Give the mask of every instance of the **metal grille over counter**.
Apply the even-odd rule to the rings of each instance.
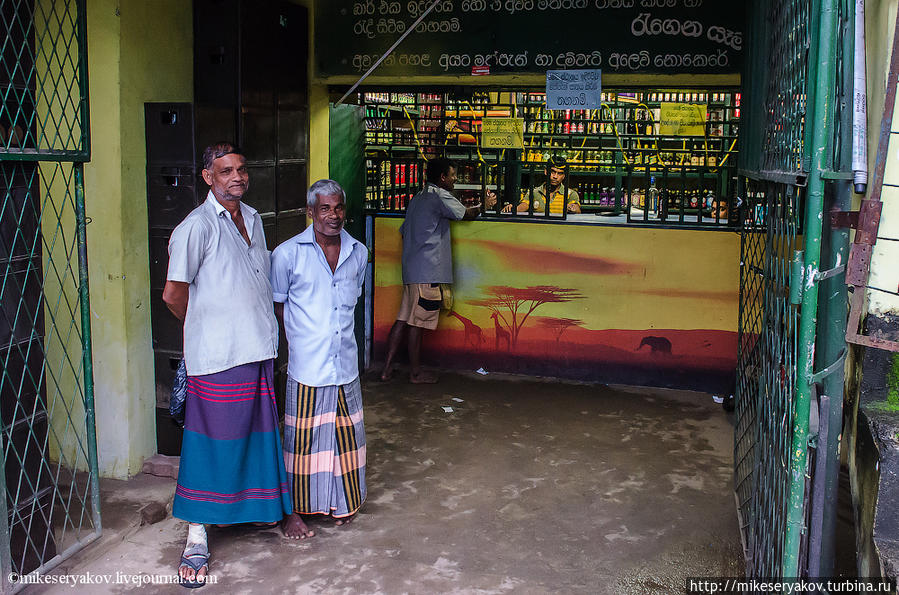
[[[715,89],[606,89],[599,109],[546,110],[544,93],[518,90],[476,91],[365,91],[357,96],[364,108],[367,167],[366,209],[376,212],[402,212],[410,199],[423,185],[426,160],[447,155],[458,163],[457,194],[462,201],[483,202],[483,215],[505,218],[573,219],[595,223],[632,223],[716,227],[733,227],[738,222],[735,183],[742,93],[732,88]],[[551,208],[534,197],[546,180],[548,163],[562,157],[566,208]],[[506,136],[496,135],[498,130],[508,131]]]

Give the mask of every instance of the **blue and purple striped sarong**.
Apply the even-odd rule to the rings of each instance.
[[[173,516],[190,522],[210,524],[227,524],[280,521],[292,509],[281,449],[273,387],[273,360],[241,365],[218,373],[189,377],[179,475],[173,505]]]

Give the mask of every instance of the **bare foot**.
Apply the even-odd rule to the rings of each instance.
[[[313,537],[315,534],[313,530],[309,529],[302,519],[300,515],[296,513],[291,513],[284,521],[282,527],[285,537],[292,539],[304,539],[308,537]]]
[[[339,518],[335,518],[335,525],[338,526],[346,525],[350,523],[354,520],[355,516],[356,515],[352,515],[348,517]]]
[[[418,374],[411,373],[409,379],[411,383],[416,384],[432,384],[437,383],[438,379],[436,375],[430,372],[420,371]]]
[[[383,382],[387,382],[393,379],[393,368],[385,368],[382,372],[379,379]]]

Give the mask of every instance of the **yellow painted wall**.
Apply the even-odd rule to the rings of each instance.
[[[296,4],[307,8],[310,26],[310,33],[308,41],[308,71],[310,75],[308,87],[309,113],[310,118],[309,127],[309,160],[307,168],[309,182],[329,177],[328,157],[329,153],[329,103],[327,87],[327,83],[314,77],[314,45],[313,41],[315,32],[314,13],[315,0],[291,0]]]
[[[88,28],[91,113],[92,159],[85,169],[86,212],[91,221],[88,230],[95,389],[100,470],[104,476],[125,477],[139,471],[144,458],[155,453],[155,390],[151,338],[143,103],[149,101],[192,101],[192,3],[179,0],[130,1],[122,0],[88,0]]]
[[[873,182],[874,164],[878,145],[897,10],[899,3],[895,0],[868,0],[866,4],[867,82],[867,93],[869,182]],[[899,283],[899,242],[880,240],[874,246],[869,284],[895,292]],[[899,238],[899,188],[884,185],[882,192],[883,208],[878,236],[889,238]],[[884,180],[885,184],[899,185],[899,101],[893,114],[889,151]],[[877,291],[868,291],[868,309],[871,314],[899,313],[899,297]]]

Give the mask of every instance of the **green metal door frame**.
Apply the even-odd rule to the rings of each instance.
[[[844,246],[840,236],[829,231],[827,252],[822,254],[825,190],[846,175],[833,173],[846,113],[835,101],[838,70],[847,68],[841,58],[847,42],[841,21],[851,4],[843,0],[786,0],[752,5],[749,71],[745,77],[749,105],[744,130],[742,161],[744,206],[741,248],[740,352],[735,439],[735,484],[749,575],[792,579],[828,566],[820,554],[833,542],[821,533],[834,512],[817,510],[816,540],[809,542],[811,472],[808,449],[816,446],[830,458],[825,475],[833,475],[833,451],[839,447],[839,421],[830,413],[824,444],[817,444],[817,430],[810,427],[811,408],[817,404],[815,386],[842,365],[845,342],[832,320],[845,319],[845,301],[839,302],[841,269],[820,271],[822,261],[830,267]],[[835,377],[825,384],[829,401],[843,398]],[[814,500],[817,507],[833,507],[833,501],[816,493]],[[827,280],[833,300],[819,292],[819,283]],[[833,490],[833,481],[822,478],[818,491]],[[818,325],[819,300],[829,320]],[[818,358],[819,372],[815,372],[817,344],[823,346]],[[840,87],[852,79],[844,74]]]
[[[16,396],[11,420],[3,419],[0,483],[0,593],[12,593],[23,587],[22,581],[11,581],[11,577],[50,570],[101,535],[101,523],[91,344],[84,180],[84,163],[90,160],[90,130],[88,92],[86,0],[0,0],[0,17],[7,35],[0,49],[0,90],[4,100],[0,109],[0,125],[8,126],[8,134],[0,135],[0,171],[6,183],[0,209],[6,229],[14,229],[10,236],[0,235],[0,298],[4,298],[0,321],[10,333],[10,345],[0,346],[4,366],[0,382],[4,397]],[[10,370],[9,363],[18,333],[27,331],[28,346],[38,345],[39,374],[35,377],[29,359],[21,370]],[[38,548],[40,538],[24,527],[19,504],[28,507],[29,518],[39,515],[47,528],[43,549]],[[17,255],[40,262],[40,267],[27,267],[18,279],[11,270]],[[46,429],[35,428],[37,417],[28,417],[26,398],[41,406]],[[26,531],[22,551],[11,550],[13,530]],[[24,228],[25,209],[39,214],[35,229]],[[33,490],[32,502],[19,503],[23,484]],[[25,445],[17,444],[12,432],[25,428]],[[36,495],[39,491],[48,495],[49,511],[44,510]],[[37,301],[26,295],[31,283],[38,288]],[[19,486],[6,485],[10,469]],[[52,556],[47,555],[46,541],[53,541]],[[16,198],[25,196],[21,214]],[[23,321],[32,327],[22,330]],[[21,371],[20,381],[12,375]],[[64,549],[57,553],[56,542]]]

